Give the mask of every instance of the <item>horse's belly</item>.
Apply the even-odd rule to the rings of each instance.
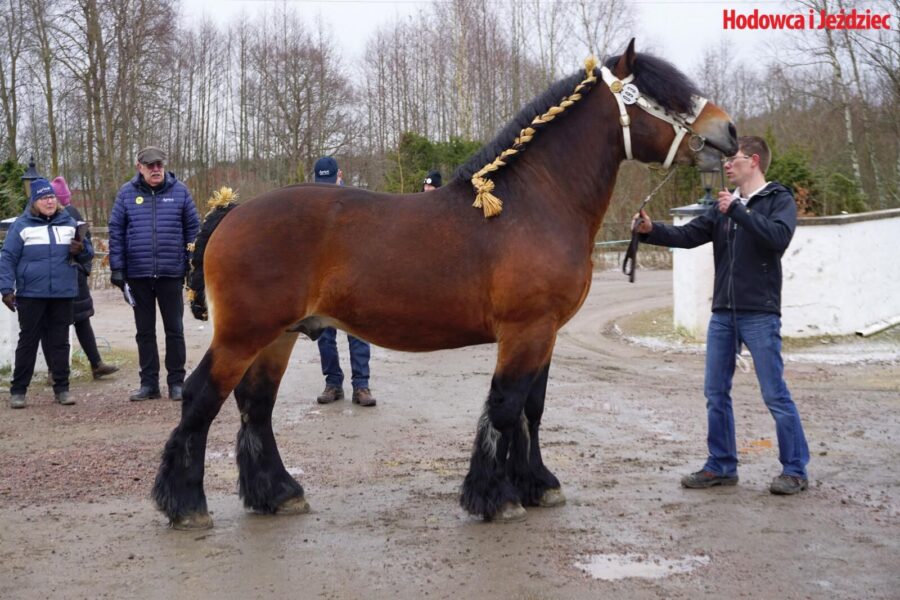
[[[330,319],[336,327],[378,346],[396,350],[418,352],[455,348],[495,342],[494,333],[486,328],[460,322],[434,321],[421,321],[414,319],[400,319],[384,318],[382,319],[364,319],[349,321],[337,319]]]

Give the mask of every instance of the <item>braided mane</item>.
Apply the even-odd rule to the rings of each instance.
[[[543,114],[551,107],[559,103],[560,99],[570,94],[575,87],[584,77],[584,71],[579,71],[557,81],[533,99],[496,135],[494,139],[486,144],[474,155],[456,170],[453,177],[468,180],[486,164],[492,161],[505,150],[513,145],[521,130],[528,127],[536,116]]]
[[[502,210],[502,201],[493,195],[494,183],[489,178],[490,174],[507,165],[526,149],[528,144],[541,129],[588,93],[598,81],[594,58],[589,58],[585,64],[585,71],[576,73],[557,81],[520,111],[491,142],[486,145],[455,172],[453,179],[469,179],[478,194],[473,206],[483,209],[486,218],[498,215]],[[647,54],[636,54],[633,64],[634,83],[642,93],[654,99],[666,111],[677,113],[689,112],[692,106],[693,96],[701,94],[691,81],[667,61]],[[614,68],[621,56],[614,56],[606,59],[605,66],[610,69]]]

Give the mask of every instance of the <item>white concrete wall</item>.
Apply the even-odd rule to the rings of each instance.
[[[11,311],[4,305],[0,305],[0,367],[14,367],[15,351],[18,341],[19,327],[17,314]],[[47,373],[47,363],[39,346],[35,368],[35,378],[39,373]],[[74,328],[70,326],[70,358],[72,350],[71,346]],[[0,382],[0,387],[7,387],[9,382]]]
[[[851,334],[868,326],[900,316],[900,208],[853,215],[800,219],[793,239],[782,260],[784,279],[782,298],[782,334],[791,337]],[[704,340],[711,307],[714,268],[711,243],[691,250],[674,249],[673,267],[674,323],[695,337]],[[678,226],[694,217],[677,208],[673,213]]]

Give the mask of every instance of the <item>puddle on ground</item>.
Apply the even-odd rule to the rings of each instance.
[[[609,581],[631,578],[659,579],[672,575],[689,573],[699,567],[708,565],[710,560],[709,556],[689,556],[679,559],[668,559],[657,556],[634,553],[626,554],[596,554],[583,557],[583,562],[576,562],[574,566],[586,572],[594,578]]]

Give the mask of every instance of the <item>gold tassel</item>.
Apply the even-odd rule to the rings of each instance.
[[[219,207],[224,206],[232,202],[236,202],[238,197],[231,187],[222,186],[219,190],[215,191],[207,203],[207,208],[211,211]]]
[[[472,179],[472,183],[478,193],[473,204],[474,207],[483,209],[485,218],[490,218],[502,213],[502,200],[491,193],[494,189],[494,182],[475,175]]]
[[[597,60],[595,56],[591,55],[586,59],[584,64],[586,72],[586,78],[589,79],[593,76],[593,72],[597,65]]]

